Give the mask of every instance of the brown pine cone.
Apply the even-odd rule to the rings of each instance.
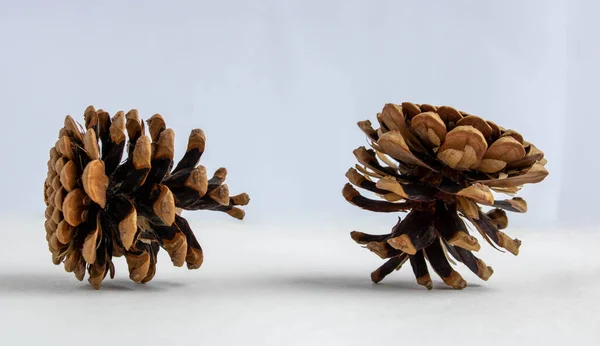
[[[246,193],[230,197],[227,185],[223,183],[227,173],[225,168],[218,169],[212,178],[208,179],[205,167],[197,165],[205,148],[205,135],[201,129],[192,129],[185,154],[173,170],[174,142],[174,131],[168,128],[158,113],[146,120],[150,137],[146,136],[145,123],[139,119],[137,109],[124,114],[121,110],[111,118],[107,112],[90,106],[84,111],[85,130],[68,115],[65,119],[64,126],[59,132],[59,139],[51,149],[44,189],[46,237],[54,264],[64,263],[65,271],[74,273],[78,280],[83,280],[87,269],[90,284],[98,290],[107,273],[114,277],[113,257],[125,256],[132,281],[145,284],[155,276],[157,255],[161,247],[166,250],[175,266],[181,267],[185,262],[190,270],[199,268],[203,261],[202,249],[185,219],[180,216],[180,211],[206,209],[224,212],[237,219],[243,219],[244,211],[236,206],[246,205],[250,200]],[[121,162],[124,150],[128,158]],[[129,138],[127,142],[125,130]]]
[[[358,126],[367,136],[372,149],[361,147],[353,151],[360,164],[349,170],[346,175],[351,183],[344,186],[343,195],[350,203],[364,209],[377,212],[408,212],[407,216],[393,227],[390,234],[371,235],[355,231],[351,233],[352,239],[388,261],[371,274],[372,281],[378,282],[409,260],[419,284],[431,289],[432,285],[426,261],[448,286],[461,289],[466,287],[466,281],[450,266],[448,253],[485,281],[493,274],[492,269],[471,253],[480,249],[477,239],[470,234],[463,219],[470,221],[489,245],[502,247],[517,256],[521,242],[498,230],[508,227],[508,220],[504,210],[523,213],[527,211],[527,203],[517,196],[507,200],[496,200],[492,191],[512,195],[519,191],[523,184],[541,182],[548,174],[543,153],[514,130],[507,130],[491,122],[447,106],[438,107],[425,104],[419,105],[406,102],[401,105],[387,104],[377,116],[380,128],[373,129],[369,120],[359,122]],[[384,201],[372,200],[361,196],[352,184],[380,196]],[[491,207],[488,212],[483,212],[479,205]]]

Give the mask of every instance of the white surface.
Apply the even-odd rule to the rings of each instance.
[[[457,269],[469,283],[469,287],[461,291],[450,290],[435,276],[435,290],[428,291],[416,285],[409,264],[374,286],[368,274],[384,262],[353,242],[345,229],[262,230],[232,224],[226,229],[195,222],[191,224],[205,250],[205,264],[197,272],[173,267],[163,252],[155,279],[144,286],[128,281],[125,260],[116,259],[117,278],[105,281],[101,291],[96,291],[53,265],[47,252],[41,223],[22,225],[4,222],[0,238],[0,330],[4,345],[89,345],[365,345],[432,345],[449,344],[474,345],[598,345],[600,341],[600,278],[600,259],[596,256],[600,235],[596,232],[537,232],[511,229],[508,233],[523,240],[520,256],[501,254],[486,245],[478,255],[496,270],[489,282],[483,282],[461,265]],[[37,232],[37,236],[19,237]]]

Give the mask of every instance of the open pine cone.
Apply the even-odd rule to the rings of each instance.
[[[175,266],[181,267],[186,262],[189,269],[198,269],[203,261],[203,252],[188,223],[180,214],[180,210],[195,210],[204,209],[222,211],[237,219],[243,219],[244,213],[238,206],[247,204],[250,198],[245,193],[230,197],[227,185],[223,184],[227,172],[225,168],[218,169],[212,178],[208,179],[205,167],[197,165],[205,148],[205,135],[201,129],[192,129],[185,154],[173,170],[174,142],[174,131],[167,128],[162,117],[157,113],[147,120],[149,138],[146,134],[144,122],[139,119],[137,109],[124,114],[121,110],[111,118],[107,112],[89,106],[84,112],[86,131],[70,117],[66,117],[55,146],[51,148],[47,176],[44,187],[46,237],[54,264],[64,263],[65,271],[74,273],[78,280],[83,280],[87,268],[89,283],[98,290],[107,273],[114,277],[113,257],[125,256],[132,281],[145,284],[155,276],[157,257],[160,247],[166,250]],[[124,149],[129,156],[121,163]],[[126,142],[125,129],[129,138]]]
[[[517,255],[521,242],[498,230],[507,228],[508,222],[505,210],[523,213],[528,209],[526,202],[518,197],[506,200],[496,200],[491,190],[513,196],[524,184],[541,182],[548,174],[543,153],[514,130],[507,130],[491,122],[447,106],[418,105],[406,102],[401,105],[386,104],[377,118],[381,128],[374,130],[369,120],[359,122],[358,126],[367,136],[372,149],[361,147],[353,151],[360,164],[349,170],[346,176],[352,184],[375,194],[384,200],[372,200],[362,196],[351,184],[344,185],[343,195],[350,203],[364,209],[377,212],[409,212],[404,220],[399,220],[390,234],[371,235],[355,231],[351,233],[352,239],[388,261],[370,275],[374,283],[378,282],[409,260],[419,284],[431,289],[432,283],[427,267],[426,260],[447,285],[461,289],[466,287],[466,281],[450,266],[448,253],[458,261],[463,263],[481,279],[486,280],[493,274],[492,269],[471,253],[480,249],[477,239],[469,234],[463,218],[471,222],[486,241]],[[482,211],[479,204],[491,207],[488,212]]]

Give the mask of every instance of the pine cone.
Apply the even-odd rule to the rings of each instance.
[[[470,221],[486,241],[517,255],[521,242],[498,230],[508,227],[508,220],[504,210],[523,213],[528,209],[526,202],[518,197],[506,200],[496,200],[491,190],[513,196],[524,184],[541,182],[548,174],[543,153],[514,130],[507,130],[491,122],[447,106],[418,105],[406,102],[401,105],[387,104],[377,116],[380,128],[375,131],[368,120],[359,122],[358,126],[366,134],[373,149],[361,147],[353,151],[360,164],[349,170],[346,176],[352,184],[378,195],[384,201],[365,198],[349,183],[344,186],[343,195],[350,203],[364,209],[377,212],[408,212],[407,216],[393,227],[390,234],[372,235],[355,231],[350,234],[354,240],[387,261],[370,276],[376,283],[409,260],[419,284],[431,289],[432,283],[427,267],[426,260],[447,285],[460,289],[466,287],[466,281],[450,266],[448,253],[485,281],[494,271],[471,253],[480,249],[477,239],[470,234],[463,219]],[[479,204],[491,208],[488,212],[482,211]]]
[[[108,272],[113,279],[115,269],[111,258],[124,255],[129,268],[130,279],[138,283],[145,283],[154,278],[159,247],[166,250],[175,266],[181,267],[186,262],[189,269],[198,269],[203,261],[202,249],[185,219],[180,216],[180,211],[204,209],[222,211],[237,219],[243,219],[244,213],[238,206],[250,202],[246,193],[230,197],[227,185],[223,184],[227,171],[223,168],[218,169],[212,178],[208,179],[205,167],[197,165],[205,148],[205,135],[201,129],[192,129],[185,154],[173,170],[174,131],[167,128],[163,119],[158,113],[147,120],[150,137],[146,135],[145,123],[139,119],[137,109],[127,113],[117,112],[111,119],[108,113],[90,106],[84,112],[86,131],[69,116],[65,118],[64,126],[59,132],[59,139],[51,149],[44,189],[46,237],[54,264],[64,263],[65,271],[74,273],[78,280],[83,280],[87,268],[89,284],[98,290]],[[124,149],[129,157],[121,163]],[[126,131],[129,138],[126,146]]]

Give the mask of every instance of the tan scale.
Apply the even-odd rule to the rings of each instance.
[[[429,274],[426,274],[416,279],[418,284],[425,287],[429,290],[430,290],[433,288],[433,284],[431,278]]]
[[[83,183],[84,190],[91,200],[98,204],[104,209],[106,202],[106,193],[108,186],[108,178],[105,174],[105,167],[103,161],[99,160],[94,160],[89,163],[84,170],[81,178]]]
[[[79,177],[78,168],[73,160],[66,162],[66,163],[60,172],[60,182],[66,191],[70,192],[77,188],[77,182]]]
[[[138,170],[143,169],[150,169],[151,167],[152,151],[150,138],[142,134],[137,140],[133,153],[133,164],[134,168]]]
[[[493,131],[490,125],[483,119],[479,117],[471,115],[472,116],[465,117],[459,120],[456,124],[458,126],[471,126],[476,129],[486,138],[490,137],[492,135]]]
[[[430,168],[427,164],[423,162],[414,155],[410,150],[403,136],[398,132],[391,131],[382,135],[377,142],[380,147],[390,156],[395,159],[406,162],[406,163],[425,167]]]
[[[98,145],[98,141],[95,133],[93,129],[89,129],[85,134],[83,138],[84,145],[84,149],[91,160],[100,160],[100,150]]]
[[[160,114],[155,114],[147,120],[150,134],[153,142],[157,142],[159,137],[160,133],[166,129],[166,124],[164,120]]]
[[[494,272],[492,268],[492,267],[486,265],[482,260],[478,259],[477,260],[477,265],[478,269],[477,276],[481,278],[482,280],[487,281],[491,276]]]
[[[188,246],[187,241],[185,237],[182,233],[176,233],[175,237],[171,239],[163,239],[163,245],[164,249],[168,252],[172,262],[174,266],[178,267],[182,267],[184,265],[187,254],[187,250]]]
[[[91,264],[95,263],[96,259],[96,247],[98,239],[102,233],[100,224],[101,220],[98,214],[96,225],[96,228],[87,235],[83,244],[82,251],[82,255],[84,259],[87,263]]]
[[[476,183],[466,188],[462,189],[455,194],[458,196],[468,198],[477,203],[485,205],[494,205],[494,198],[493,194],[490,189],[490,188],[485,185]]]
[[[416,254],[417,250],[408,236],[408,235],[404,234],[390,239],[386,242],[394,248],[402,251],[408,254],[412,255]]]
[[[417,134],[423,143],[424,143],[429,147],[434,148],[439,147],[444,140],[447,132],[446,126],[438,114],[433,112],[426,112],[416,115],[411,121],[411,127]]]
[[[166,129],[160,134],[158,142],[156,151],[154,155],[155,159],[165,158],[172,159],[174,156],[174,133],[172,129]]]
[[[140,254],[126,253],[125,256],[129,269],[130,275],[130,279],[135,282],[141,283],[143,279],[147,276],[150,265],[150,256],[146,251]]]
[[[467,250],[476,252],[480,250],[481,247],[479,243],[476,238],[462,231],[458,231],[448,242],[449,244],[460,247]]]
[[[62,208],[65,220],[72,226],[77,226],[83,222],[85,218],[83,215],[85,210],[86,212],[87,207],[84,203],[84,198],[87,196],[82,188],[78,188],[69,192],[65,198],[63,204]]]
[[[447,134],[444,142],[437,153],[437,158],[450,167],[457,170],[463,171],[478,167],[487,149],[487,143],[481,132],[472,126],[457,126]]]
[[[371,122],[368,120],[364,120],[366,121],[359,121],[358,124],[359,127],[367,136],[372,137],[376,136],[377,135],[377,131],[373,129]]]
[[[376,187],[393,193],[397,196],[404,198],[407,198],[408,196],[404,190],[402,186],[395,178],[390,176],[387,176],[377,181],[376,186]]]
[[[152,207],[154,212],[157,216],[161,218],[166,225],[172,225],[175,219],[175,203],[173,195],[167,186],[161,185],[160,188],[160,193],[158,198]]]
[[[74,227],[69,224],[66,220],[62,220],[57,226],[56,232],[57,238],[61,243],[65,244],[69,244],[73,239]]]
[[[384,242],[370,242],[366,244],[367,249],[368,249],[372,252],[378,255],[380,258],[385,259],[389,257],[387,249]]]
[[[407,116],[405,116],[403,109],[397,105],[391,104],[386,104],[382,111],[382,119],[389,119],[393,121],[397,130],[402,136],[405,140],[409,147],[416,152],[423,153],[427,152],[427,148],[409,128],[406,123],[406,119],[411,119]]]
[[[459,273],[453,270],[452,269],[450,276],[446,277],[442,277],[442,279],[446,285],[447,285],[455,289],[463,289],[467,287],[467,283]]]
[[[137,213],[134,207],[128,214],[124,219],[120,221],[118,227],[121,240],[125,249],[125,250],[129,250],[133,243],[135,234],[136,234],[138,221],[137,220]]]
[[[135,108],[126,113],[125,117],[126,121],[126,128],[129,138],[136,138],[142,135],[142,125],[139,118],[138,112]]]
[[[497,208],[486,213],[487,216],[493,221],[495,225],[499,230],[504,229],[508,227],[508,218],[505,211],[501,209]]]
[[[242,193],[234,196],[232,196],[230,197],[234,205],[239,206],[244,206],[250,203],[250,198],[248,194],[246,193]]]
[[[210,198],[219,204],[224,206],[229,204],[229,192],[227,184],[223,184],[218,187],[209,193]]]
[[[207,192],[208,186],[208,180],[206,168],[202,166],[197,166],[193,171],[185,182],[184,185],[194,190],[198,191],[198,196],[200,197],[204,196]]]
[[[504,137],[511,137],[521,144],[524,144],[524,139],[522,135],[516,131],[514,130],[509,130],[511,129],[504,131],[501,136]]]
[[[187,249],[185,263],[186,261],[188,269],[199,269],[203,262],[203,252],[197,249],[191,247]]]
[[[463,117],[459,111],[452,107],[448,106],[442,106],[437,108],[436,112],[445,123],[445,124],[449,124],[451,122],[455,124],[463,118]]]

